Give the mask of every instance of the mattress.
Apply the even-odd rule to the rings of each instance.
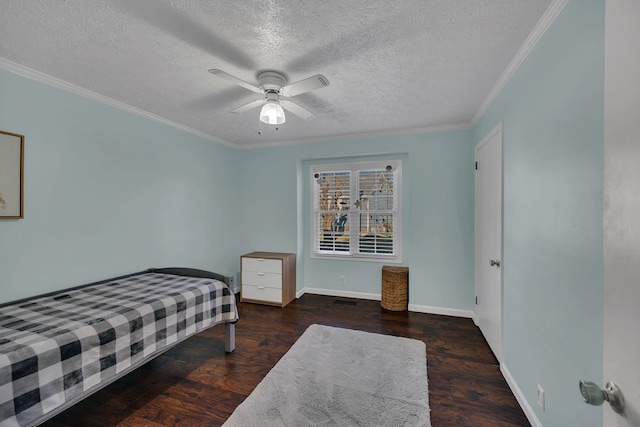
[[[107,381],[112,380],[186,338],[218,323],[237,321],[238,316],[234,295],[224,283],[216,280],[149,272],[0,307],[0,427],[34,425],[48,418],[47,414],[77,401],[96,390]]]

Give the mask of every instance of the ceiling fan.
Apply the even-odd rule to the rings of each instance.
[[[262,105],[260,116],[260,121],[267,124],[279,125],[285,122],[285,116],[283,108],[295,115],[305,120],[313,119],[314,114],[289,99],[285,99],[320,88],[328,86],[329,82],[327,78],[320,74],[287,85],[287,77],[282,73],[270,70],[260,72],[257,76],[260,85],[256,86],[218,69],[209,69],[210,73],[258,94],[264,95],[263,99],[256,100],[232,110],[231,113],[241,113]]]

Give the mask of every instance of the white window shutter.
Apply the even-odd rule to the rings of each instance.
[[[313,247],[311,256],[348,257],[368,258],[384,260],[400,259],[400,191],[401,161],[388,161],[386,162],[368,162],[331,165],[318,165],[312,167],[312,221],[311,226]]]
[[[319,253],[334,254],[349,253],[350,244],[349,225],[349,211],[351,196],[351,171],[335,171],[319,172],[314,175],[315,180],[314,205],[314,226],[315,251]]]

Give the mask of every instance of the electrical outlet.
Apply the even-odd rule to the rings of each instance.
[[[545,404],[544,391],[540,385],[538,385],[537,388],[537,402],[544,413],[545,410]]]
[[[346,277],[344,276],[340,276],[339,279],[340,284],[345,284],[346,282]]]

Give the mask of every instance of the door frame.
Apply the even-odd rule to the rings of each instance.
[[[640,226],[637,221],[640,205],[636,196],[638,181],[637,162],[640,157],[638,146],[640,127],[637,118],[640,111],[640,105],[637,100],[640,92],[637,82],[637,76],[640,69],[640,57],[637,53],[636,39],[640,34],[640,5],[634,0],[614,1],[607,0],[605,4],[604,135],[604,237],[603,332],[603,374],[602,383],[594,379],[602,389],[609,380],[617,384],[625,400],[624,414],[616,414],[606,402],[603,409],[603,426],[640,426],[640,368],[637,362],[640,351],[640,343],[633,338],[640,315],[637,310],[640,293],[637,284],[640,241]]]
[[[477,154],[480,149],[497,135],[499,135],[498,161],[500,165],[500,188],[499,192],[500,200],[500,237],[499,241],[500,245],[499,257],[501,264],[499,273],[500,281],[500,300],[499,304],[500,308],[499,337],[499,348],[497,352],[492,348],[499,363],[502,364],[503,360],[504,338],[504,230],[504,174],[503,151],[504,142],[503,129],[503,123],[501,120],[474,148],[474,161],[477,161]],[[478,267],[480,262],[485,262],[480,259],[481,255],[486,262],[487,257],[486,254],[480,254],[478,236],[478,230],[479,222],[477,206],[477,201],[479,196],[476,181],[476,174],[474,174],[474,253],[474,290],[476,298],[479,296],[479,288]],[[478,307],[474,301],[474,315],[473,319],[475,324],[480,327],[476,311]]]

